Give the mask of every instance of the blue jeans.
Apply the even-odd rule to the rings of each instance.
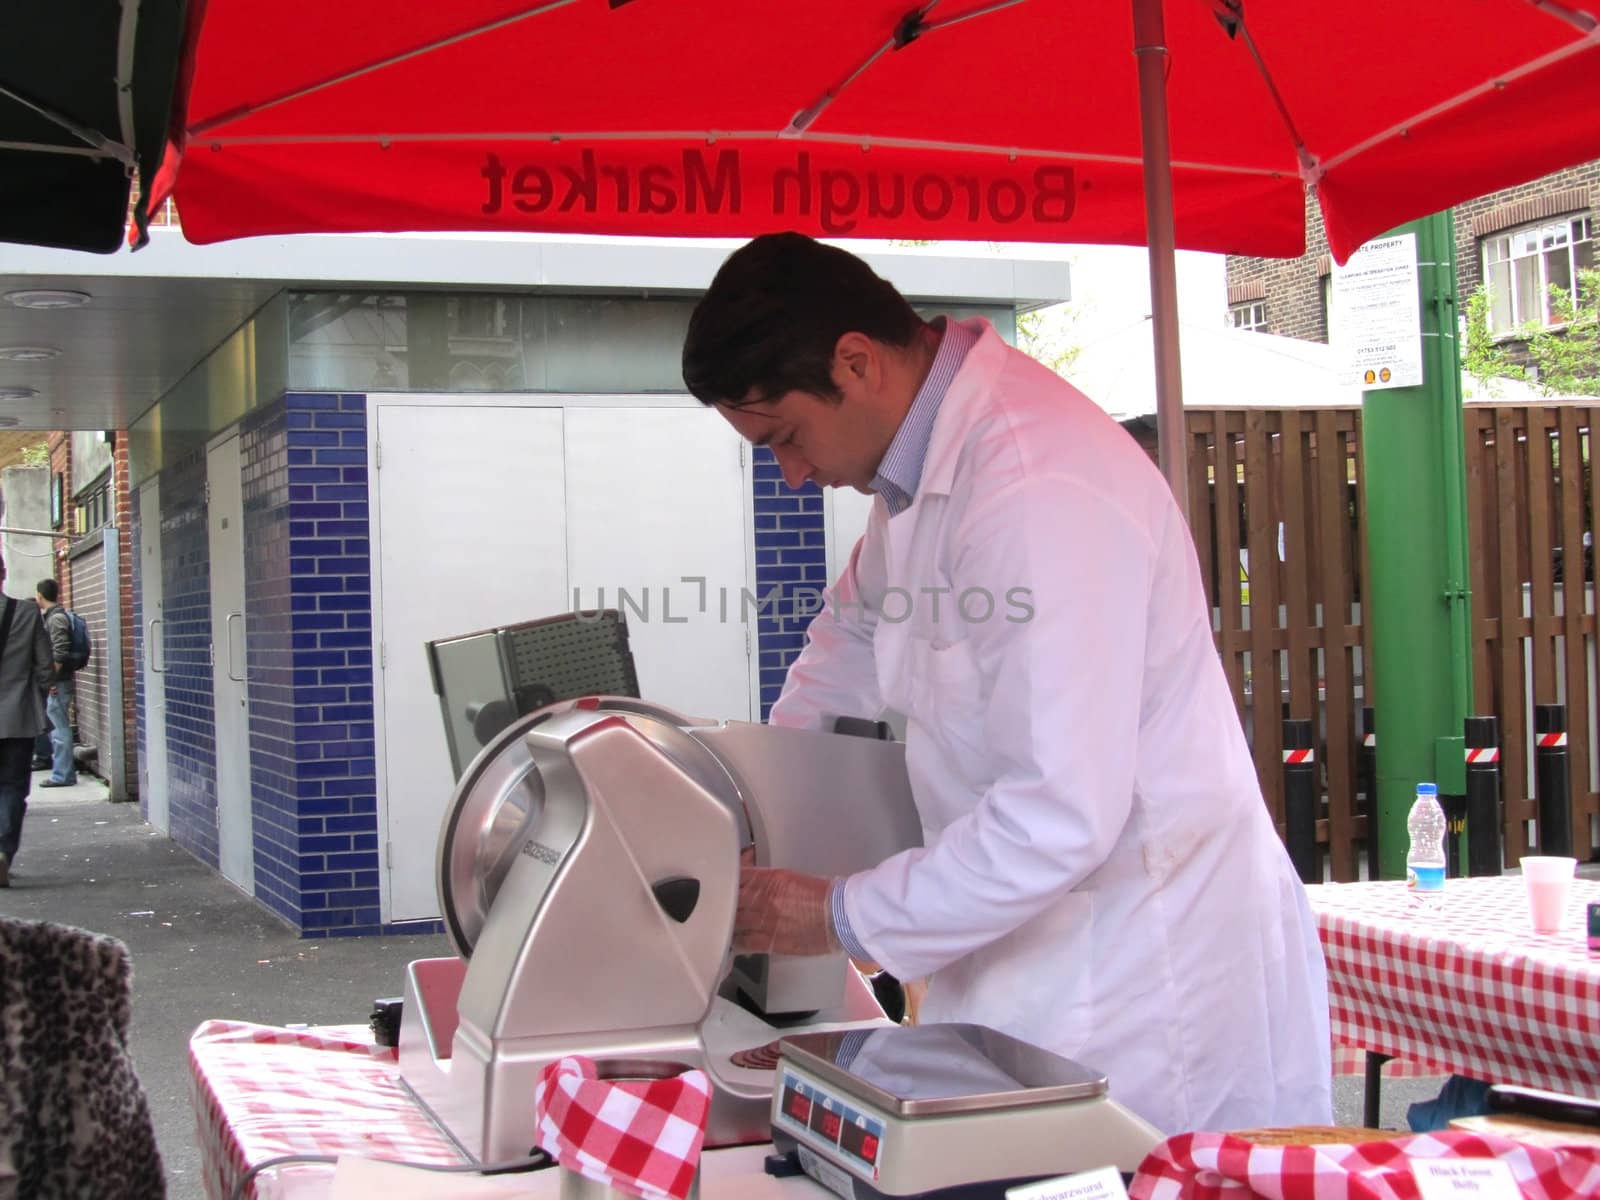
[[[51,727],[52,759],[51,779],[59,783],[71,784],[76,782],[77,774],[73,751],[73,738],[69,709],[75,693],[75,681],[69,677],[56,681],[47,701],[46,708]]]
[[[0,738],[0,853],[13,860],[16,856],[31,783],[30,765],[33,743],[31,738]]]

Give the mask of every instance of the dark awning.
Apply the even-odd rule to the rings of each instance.
[[[185,0],[12,0],[0,6],[0,240],[106,253],[116,250],[124,238],[133,177],[140,178],[142,197],[161,162],[184,35]]]

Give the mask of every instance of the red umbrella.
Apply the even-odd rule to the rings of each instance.
[[[1305,188],[1318,195],[1335,258],[1396,223],[1600,154],[1600,12],[1543,0],[1430,0],[1354,5],[1283,0],[1168,0],[1128,0],[936,0],[907,12],[907,0],[811,0],[784,5],[727,0],[457,0],[450,3],[292,0],[264,9],[244,0],[209,0],[191,47],[189,87],[164,183],[174,188],[187,237],[198,242],[295,231],[512,230],[715,236],[797,228],[820,236],[1149,243],[1164,356],[1163,431],[1180,420],[1170,269],[1171,247],[1288,256],[1303,251]],[[1163,75],[1170,118],[1170,194],[1165,167]]]

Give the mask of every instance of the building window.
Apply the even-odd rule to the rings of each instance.
[[[1594,267],[1593,218],[1586,215],[1512,229],[1482,239],[1485,284],[1489,298],[1488,323],[1491,334],[1507,335],[1528,324],[1547,328],[1559,323],[1551,304],[1550,289],[1555,286],[1572,295],[1580,272]]]
[[[1263,332],[1268,332],[1265,313],[1266,305],[1265,300],[1255,300],[1229,306],[1229,322],[1232,328]]]
[[[77,534],[83,534],[93,532],[110,523],[111,513],[109,481],[104,483],[77,497]]]

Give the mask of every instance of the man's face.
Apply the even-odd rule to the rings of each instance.
[[[822,487],[851,487],[867,493],[897,427],[897,419],[886,419],[882,405],[869,389],[867,376],[856,363],[838,360],[832,375],[839,390],[838,397],[822,397],[806,391],[791,391],[775,399],[735,406],[717,404],[717,409],[746,441],[771,448],[789,488],[797,489],[811,481]]]

